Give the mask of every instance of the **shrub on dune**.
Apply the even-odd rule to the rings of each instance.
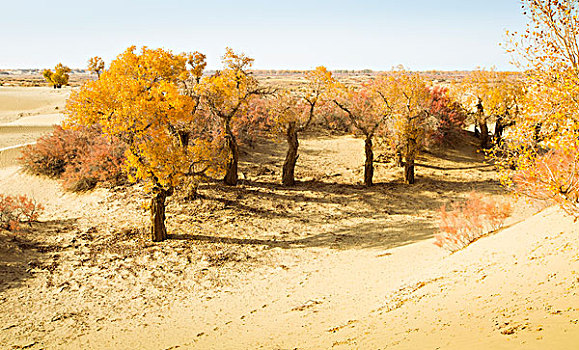
[[[472,192],[466,201],[453,204],[449,211],[445,205],[439,210],[440,218],[439,225],[440,233],[435,235],[435,240],[434,244],[438,246],[454,252],[463,248],[482,236],[500,228],[512,212],[512,207],[509,203],[503,202],[499,202],[491,198],[485,198],[480,194]]]
[[[122,171],[121,166],[124,159],[125,145],[114,139],[105,137],[97,128],[68,129],[60,126],[56,126],[53,133],[40,138],[36,144],[27,146],[23,151],[20,159],[23,166],[29,173],[63,179],[65,188],[74,191],[93,189],[98,183],[120,184],[125,181],[126,177]]]

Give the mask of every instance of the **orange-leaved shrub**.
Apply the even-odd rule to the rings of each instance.
[[[535,199],[542,200],[559,205],[564,211],[575,218],[575,220],[579,219],[579,142],[575,140],[568,143],[568,146],[564,149],[560,148],[551,150],[543,155],[537,155],[531,166],[521,167],[516,169],[512,178],[512,184],[515,192]]]
[[[469,200],[452,204],[450,211],[444,204],[439,211],[440,216],[439,227],[440,233],[435,235],[435,245],[444,248],[453,252],[461,249],[480,237],[488,233],[499,229],[512,212],[512,207],[510,203],[497,201],[491,198],[485,198],[481,194],[472,192],[469,196]]]
[[[0,194],[0,229],[15,231],[19,229],[21,223],[30,223],[37,220],[40,213],[44,208],[34,200],[23,195],[15,196]]]
[[[123,172],[121,166],[125,158],[124,154],[126,147],[122,142],[104,136],[97,127],[89,127],[78,129],[66,129],[57,125],[52,133],[40,138],[36,144],[27,146],[22,153],[21,162],[26,170],[37,175],[43,175],[55,178],[62,178],[66,190],[79,191],[92,189],[99,183],[114,185],[121,184],[126,180],[126,176]]]
[[[467,113],[458,102],[452,100],[446,87],[436,86],[430,89],[431,99],[429,109],[429,113],[436,118],[436,126],[429,131],[428,139],[429,143],[436,144],[451,144],[460,134],[466,125]]]

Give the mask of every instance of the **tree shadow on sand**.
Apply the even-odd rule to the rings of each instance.
[[[388,176],[375,179],[379,182],[370,187],[352,183],[351,173],[346,174],[341,171],[343,164],[327,163],[321,159],[329,154],[334,158],[345,148],[344,144],[334,149],[325,144],[306,145],[300,150],[311,169],[307,170],[309,181],[298,181],[294,187],[285,187],[279,184],[279,167],[283,159],[283,147],[276,143],[268,142],[258,145],[254,153],[246,157],[244,165],[248,175],[235,187],[225,186],[217,182],[200,186],[199,193],[205,203],[179,208],[175,216],[181,217],[174,226],[176,230],[169,238],[173,239],[245,245],[260,245],[285,248],[329,247],[335,249],[363,249],[368,248],[387,249],[428,239],[437,231],[436,212],[442,206],[467,197],[470,192],[476,191],[488,195],[499,195],[505,193],[498,182],[484,173],[493,169],[476,150],[474,138],[460,148],[430,152],[424,160],[426,166],[437,170],[417,175],[415,184],[407,185],[400,180],[390,181],[393,171],[387,170]],[[190,222],[183,218],[191,214],[199,216]],[[349,148],[352,141],[348,139]]]
[[[373,223],[364,223],[326,233],[322,233],[299,239],[285,240],[259,239],[251,239],[190,234],[171,234],[168,239],[195,241],[241,245],[262,245],[274,248],[278,247],[288,249],[322,247],[345,250],[354,248],[365,249],[389,249],[414,243],[431,238],[435,231],[435,227],[430,222],[416,222],[402,224],[383,226]]]
[[[74,225],[75,220],[35,222],[29,227],[24,227],[22,231],[13,233],[4,231],[0,233],[0,293],[6,290],[17,287],[25,283],[28,279],[33,278],[35,273],[40,270],[53,271],[56,267],[55,262],[49,259],[51,253],[60,251],[65,248],[51,239],[58,235],[61,231]]]

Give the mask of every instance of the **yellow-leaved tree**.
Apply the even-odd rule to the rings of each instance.
[[[376,135],[385,135],[386,122],[391,116],[394,111],[394,103],[397,98],[395,85],[386,83],[383,79],[377,79],[368,81],[360,86],[347,85],[339,82],[335,82],[333,88],[333,102],[337,107],[346,117],[353,129],[363,135],[365,147],[364,182],[365,186],[371,186],[373,183],[374,165],[374,159],[373,142]]]
[[[88,62],[88,71],[97,75],[97,77],[100,77],[100,75],[103,71],[105,67],[105,63],[103,59],[99,56],[95,56],[95,57],[90,58]]]
[[[480,144],[481,148],[485,149],[491,146],[491,136],[488,124],[495,123],[495,128],[493,136],[495,143],[500,142],[504,128],[508,126],[513,122],[520,110],[520,106],[524,92],[523,86],[519,74],[508,72],[502,72],[496,71],[493,67],[489,70],[478,68],[465,76],[458,89],[464,106],[468,111],[475,125],[480,133]]]
[[[137,53],[134,45],[118,56],[97,80],[85,83],[78,91],[74,91],[67,103],[67,127],[95,125],[101,128],[103,133],[127,143],[125,168],[131,180],[144,182],[152,195],[150,207],[151,223],[151,237],[153,241],[163,241],[167,236],[165,221],[165,201],[186,179],[219,170],[222,157],[213,144],[213,136],[208,130],[206,117],[198,111],[198,100],[187,87],[200,79],[204,65],[204,56],[193,54],[177,54],[161,49],[151,49],[144,47]]]
[[[390,141],[394,144],[396,149],[404,159],[404,179],[407,184],[413,184],[415,180],[415,160],[420,149],[424,146],[429,130],[434,128],[436,123],[430,112],[432,97],[430,87],[424,79],[417,73],[413,73],[401,70],[382,75],[377,80],[378,90],[382,96],[389,96],[391,115],[389,130],[391,137]]]
[[[320,109],[324,108],[330,100],[329,92],[334,81],[331,72],[321,65],[314,70],[310,71],[305,74],[305,84],[295,91],[278,91],[276,98],[268,108],[274,122],[274,129],[285,135],[288,144],[288,148],[282,171],[282,184],[286,186],[293,186],[295,183],[295,168],[298,157],[299,138],[299,134],[303,132],[309,127],[316,116],[319,115]]]
[[[264,93],[257,80],[249,71],[253,63],[253,59],[242,53],[237,55],[231,48],[226,48],[226,52],[222,59],[223,69],[210,76],[202,78],[195,91],[201,99],[202,104],[208,113],[220,121],[225,140],[225,148],[227,155],[226,173],[223,182],[228,185],[236,185],[238,180],[238,171],[239,147],[232,125],[248,111],[248,107],[254,97]]]
[[[512,53],[517,63],[525,70],[527,90],[523,105],[509,133],[505,134],[502,147],[494,153],[502,172],[504,182],[520,192],[533,197],[555,201],[577,218],[579,217],[579,44],[579,3],[575,0],[540,1],[536,0],[521,0],[523,10],[528,19],[526,30],[521,33],[509,33],[508,51]]]
[[[54,69],[54,73],[51,69],[46,69],[42,71],[43,76],[55,89],[67,85],[69,80],[69,74],[71,71],[70,67],[65,66],[61,63],[58,63]]]
[[[488,148],[490,144],[489,124],[497,113],[501,113],[504,106],[501,105],[502,99],[501,95],[503,91],[500,77],[498,72],[493,68],[489,70],[479,68],[466,75],[461,83],[461,89],[463,93],[463,102],[469,113],[475,126],[480,134],[480,147],[484,149]]]

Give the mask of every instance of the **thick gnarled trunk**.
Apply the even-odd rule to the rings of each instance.
[[[153,196],[150,207],[151,213],[151,237],[152,241],[157,242],[164,241],[167,237],[167,232],[165,224],[165,203],[168,193],[169,192],[161,188],[155,188],[153,192]]]
[[[182,148],[183,147],[186,151],[189,144],[190,134],[190,132],[184,131],[179,131],[178,134],[179,140]]]
[[[480,122],[479,120],[480,133],[481,131],[480,138],[480,146],[483,150],[484,149],[488,148],[489,144],[489,131],[488,126],[486,120],[481,120]]]
[[[298,138],[298,131],[295,122],[289,122],[287,130],[287,135],[288,149],[283,167],[282,176],[282,184],[285,186],[291,186],[295,185],[295,167],[298,157],[298,149],[299,145]]]
[[[373,182],[373,172],[374,174],[373,159],[374,158],[373,149],[372,136],[367,136],[365,140],[365,156],[364,179],[364,186],[372,186]]]
[[[227,185],[233,186],[237,185],[238,177],[238,146],[234,135],[228,122],[226,125],[226,146],[229,150],[230,155],[228,161],[226,165],[226,174],[224,178],[224,183]]]
[[[502,116],[498,116],[496,121],[494,134],[493,136],[494,140],[494,144],[498,146],[501,143],[502,139],[503,132],[505,127],[503,122],[503,118]]]
[[[406,184],[415,184],[415,160],[417,153],[417,143],[415,139],[408,139],[407,144],[406,159],[404,167],[404,178]]]

